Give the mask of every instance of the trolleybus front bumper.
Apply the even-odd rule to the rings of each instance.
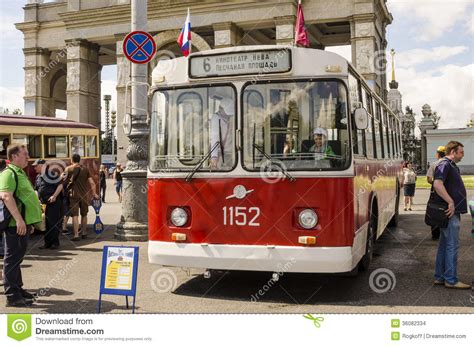
[[[359,251],[355,252],[356,247],[311,247],[289,246],[265,246],[241,245],[204,244],[149,241],[149,262],[166,266],[187,267],[224,270],[237,270],[283,272],[316,273],[332,273],[349,272],[356,266],[363,254]]]

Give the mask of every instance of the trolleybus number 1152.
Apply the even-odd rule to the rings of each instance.
[[[260,226],[260,222],[256,222],[260,215],[260,208],[256,207],[223,207],[223,224],[231,226],[235,225],[240,226],[249,226],[256,227]]]

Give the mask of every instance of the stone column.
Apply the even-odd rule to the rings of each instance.
[[[50,50],[37,47],[23,49],[25,60],[25,91],[24,95],[25,114],[33,116],[54,116],[54,113],[51,113],[51,105],[52,99],[50,96],[50,87],[49,83],[50,77],[46,71],[47,68],[50,61]]]
[[[284,16],[275,18],[276,28],[276,45],[292,45],[294,42],[295,24],[296,20],[295,16]]]
[[[215,43],[215,48],[222,48],[239,45],[242,37],[241,31],[234,22],[225,22],[223,23],[217,23],[213,24]]]
[[[129,144],[128,138],[125,134],[122,126],[124,117],[126,111],[125,93],[126,95],[126,85],[130,80],[130,63],[124,55],[122,45],[125,34],[115,34],[116,42],[117,77],[117,83],[116,87],[117,95],[117,125],[116,129],[117,133],[117,162],[119,162],[125,167],[127,162],[126,151]],[[127,94],[128,98],[127,104],[129,109],[131,100],[130,97],[130,87]]]
[[[427,168],[427,150],[426,135],[426,131],[429,130],[435,129],[434,118],[433,120],[431,108],[427,103],[422,108],[423,119],[421,121],[419,125],[421,142],[421,164],[423,172],[426,172]]]
[[[67,103],[68,119],[91,124],[95,126],[100,126],[100,78],[101,66],[98,62],[98,57],[99,45],[81,39],[67,41]]]
[[[360,73],[364,76],[371,88],[376,91],[377,71],[376,71],[378,59],[381,59],[377,55],[376,48],[375,25],[373,21],[368,20],[365,15],[351,21],[351,35],[352,57],[352,61],[355,65]]]

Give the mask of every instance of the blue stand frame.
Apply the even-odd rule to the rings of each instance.
[[[133,297],[132,308],[132,313],[135,312],[136,290],[137,275],[138,271],[139,247],[131,246],[104,246],[103,251],[102,265],[99,298],[97,308],[97,313],[101,313],[101,302],[102,294],[117,295],[124,295],[126,302],[126,308],[129,309],[129,304],[128,297],[131,296]],[[107,265],[107,256],[109,247],[113,247],[130,249],[134,249],[134,257],[132,272],[132,286],[130,290],[117,289],[105,288],[105,280]]]

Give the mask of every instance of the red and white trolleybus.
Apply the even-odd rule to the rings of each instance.
[[[221,49],[193,54],[188,57],[160,62],[153,72],[152,103],[148,181],[149,231],[149,261],[160,265],[225,270],[240,270],[277,272],[283,268],[289,272],[324,273],[349,272],[369,267],[375,241],[389,224],[395,225],[398,219],[399,177],[401,162],[400,120],[345,59],[336,54],[320,50],[275,46],[253,46]]]

